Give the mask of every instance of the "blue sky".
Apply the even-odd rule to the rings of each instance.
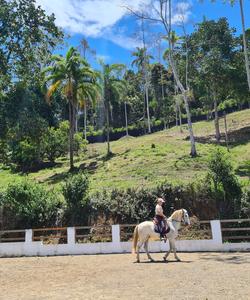
[[[128,16],[124,4],[132,4],[135,9],[139,9],[143,5],[148,3],[153,0],[37,0],[37,4],[42,6],[49,14],[54,13],[56,17],[56,23],[71,37],[67,39],[67,45],[59,52],[64,53],[69,45],[78,46],[83,37],[87,39],[90,45],[97,52],[97,57],[101,58],[107,63],[124,63],[128,65],[132,62],[131,53],[135,47],[141,45],[140,22],[133,17]],[[233,8],[231,5],[221,3],[224,1],[217,1],[213,3],[209,1],[189,0],[190,1],[181,0],[177,1],[173,0],[173,18],[174,28],[177,32],[181,30],[178,24],[180,17],[184,20],[188,32],[192,31],[194,25],[202,20],[204,16],[208,19],[213,19],[217,20],[221,17],[227,17],[231,27],[235,27],[239,34],[241,31],[241,24],[239,4],[237,0]],[[245,1],[244,5],[246,22],[246,28],[250,27],[250,19],[249,15],[250,9],[250,0]],[[88,57],[92,64],[97,68],[97,64],[92,57]],[[153,51],[154,47],[151,42],[149,45]],[[147,41],[153,41],[149,37],[145,37]]]

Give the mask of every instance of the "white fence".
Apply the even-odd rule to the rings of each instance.
[[[31,229],[25,230],[25,242],[14,242],[0,243],[0,257],[25,256],[39,256],[62,255],[93,254],[116,253],[131,253],[131,241],[127,242],[121,242],[120,225],[112,225],[112,242],[82,243],[76,243],[76,231],[74,227],[67,227],[67,244],[45,244],[41,241],[34,241],[33,236],[33,230]],[[212,239],[206,240],[178,240],[176,244],[177,248],[177,251],[191,252],[202,251],[250,251],[250,242],[232,243],[223,243],[221,225],[221,220],[212,220],[210,222],[212,235]],[[166,243],[158,241],[149,242],[149,250],[152,252],[157,252],[166,251],[170,248],[168,242]]]

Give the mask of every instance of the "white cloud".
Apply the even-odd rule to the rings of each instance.
[[[86,36],[90,36],[95,37],[100,35],[104,29],[113,26],[117,22],[123,18],[127,12],[126,8],[124,8],[125,0],[36,0],[37,4],[42,6],[48,13],[54,13],[56,17],[56,24],[72,33],[81,33]],[[137,10],[142,2],[142,0],[133,0],[133,8],[134,6]]]
[[[121,47],[129,49],[139,46],[138,41],[126,35],[126,32],[115,26],[128,12],[124,5],[132,3],[133,9],[137,10],[142,6],[149,4],[153,0],[36,0],[37,4],[46,10],[49,14],[54,13],[56,17],[56,24],[72,34],[76,34],[77,33],[82,34],[87,37],[102,37],[113,42]],[[185,14],[185,21],[188,17],[189,6],[185,6],[185,2],[182,2],[177,5],[179,5],[179,9],[173,17],[173,21],[177,21],[180,16],[181,9]]]

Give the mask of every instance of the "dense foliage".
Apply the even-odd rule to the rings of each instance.
[[[126,68],[121,64],[109,64],[101,63],[100,71],[94,70],[86,59],[87,40],[83,58],[77,48],[70,47],[65,56],[53,54],[62,42],[63,34],[55,24],[55,15],[48,16],[43,9],[35,4],[35,0],[0,0],[0,163],[16,171],[28,172],[56,164],[59,159],[65,159],[69,153],[70,171],[74,172],[74,156],[84,155],[86,151],[87,139],[96,136],[98,141],[108,140],[108,159],[112,158],[110,146],[111,134],[118,139],[122,132],[127,135],[137,129],[142,134],[175,124],[180,126],[184,120],[190,120],[188,128],[192,128],[188,106],[193,120],[201,116],[214,119],[216,141],[220,144],[221,134],[219,124],[220,113],[250,106],[250,96],[247,85],[242,36],[237,36],[235,29],[230,27],[226,18],[222,18],[216,21],[205,19],[194,27],[193,33],[177,36],[175,32],[170,32],[171,46],[160,53],[157,60],[152,53],[157,49],[138,48],[131,55],[131,65]],[[167,213],[170,214],[174,208],[185,207],[202,218],[249,216],[249,192],[243,192],[230,163],[230,159],[220,150],[211,156],[209,171],[205,180],[183,186],[174,186],[168,183],[158,186],[151,190],[145,189],[103,191],[95,195],[89,195],[88,186],[88,176],[83,174],[71,176],[67,179],[62,189],[64,202],[52,191],[26,181],[8,186],[1,196],[1,203],[7,216],[15,221],[9,227],[39,226],[56,224],[60,210],[60,220],[73,224],[87,223],[101,214],[107,219],[111,219],[116,222],[137,222],[144,219],[152,218],[155,198],[160,195],[167,199]],[[184,92],[177,83],[173,65],[167,60],[170,50],[172,54]],[[195,134],[189,130],[190,141],[194,143]],[[246,31],[246,43],[250,46],[250,34]]]
[[[20,182],[9,185],[6,190],[1,195],[0,200],[0,204],[3,208],[3,217],[4,215],[3,227],[10,229],[17,228],[27,228],[47,226],[52,226],[56,225],[60,219],[61,212],[64,210],[64,205],[56,193],[52,191],[48,191],[41,186],[25,180]]]

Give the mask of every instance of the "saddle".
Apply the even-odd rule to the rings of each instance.
[[[156,215],[156,218],[155,216],[153,220],[154,226],[154,230],[155,232],[160,234],[162,238],[166,238],[166,234],[168,234],[170,230],[170,228],[167,224],[167,222],[163,222],[163,220],[159,220]],[[164,223],[164,226],[162,226],[162,223]]]

